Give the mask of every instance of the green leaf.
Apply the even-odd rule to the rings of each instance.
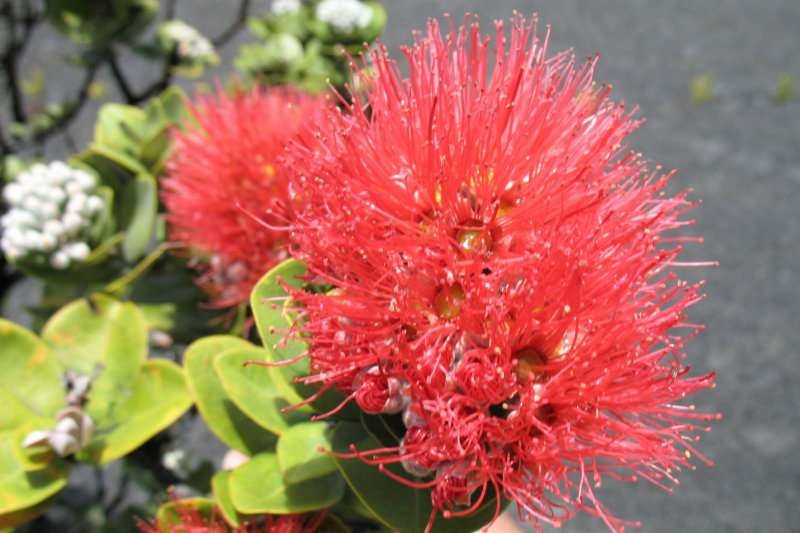
[[[164,123],[159,129],[139,146],[137,153],[137,158],[143,162],[147,167],[152,175],[156,176],[160,174],[169,154],[170,142],[170,137],[169,133],[173,125],[170,123]]]
[[[129,154],[133,154],[137,145],[141,140],[142,131],[146,124],[145,112],[136,107],[117,103],[107,103],[100,108],[94,131],[94,139],[97,143],[111,147]]]
[[[331,456],[319,449],[331,450],[329,425],[326,421],[300,423],[292,426],[279,438],[276,449],[279,464],[287,483],[291,484],[319,477],[336,471],[337,467],[335,462]]]
[[[226,391],[235,404],[254,421],[274,434],[283,434],[293,423],[308,420],[309,416],[307,411],[292,409],[281,414],[281,409],[291,406],[272,383],[272,379],[267,367],[254,365],[244,366],[246,362],[263,359],[264,348],[251,348],[230,350],[217,355],[213,361],[213,365]]]
[[[224,470],[216,473],[213,477],[211,482],[215,503],[221,514],[228,523],[235,527],[240,527],[239,515],[231,499],[230,492],[229,481],[231,474],[231,470]]]
[[[171,530],[170,526],[177,526],[186,525],[186,521],[182,520],[183,514],[187,512],[195,512],[202,518],[209,520],[215,515],[215,507],[214,500],[207,498],[187,498],[182,500],[168,502],[160,506],[156,515],[156,522],[160,525],[167,527],[167,531]]]
[[[115,189],[121,184],[125,183],[136,175],[142,173],[147,173],[147,168],[134,157],[112,147],[90,141],[86,151],[78,157],[81,161],[95,169],[102,179]]]
[[[34,413],[43,416],[52,416],[66,403],[60,376],[62,368],[46,344],[34,334],[24,328],[4,319],[0,319],[0,384],[7,389],[2,395],[6,397],[5,401],[0,402],[2,406],[0,417],[0,430],[14,428],[22,404]],[[13,394],[15,401],[9,397]]]
[[[149,359],[142,365],[142,369],[132,386],[126,400],[113,413],[113,422],[109,425],[98,425],[94,436],[85,450],[79,453],[78,458],[85,462],[100,464],[119,458],[134,450],[154,435],[174,422],[192,405],[192,399],[183,372],[179,366],[165,359]]]
[[[13,432],[2,432],[0,436],[0,524],[4,523],[2,518],[9,513],[28,509],[45,500],[62,489],[66,483],[70,466],[68,462],[58,457],[45,468],[28,473],[19,463],[14,452]]]
[[[381,415],[383,414],[372,415],[368,414],[361,411],[361,423],[364,429],[378,442],[385,447],[395,447],[400,443],[405,433],[405,427],[402,421],[402,415]]]
[[[250,301],[254,319],[264,345],[272,350],[279,360],[288,360],[304,352],[308,348],[305,343],[297,341],[287,341],[284,346],[283,340],[286,330],[293,322],[291,317],[284,316],[284,301],[288,298],[278,279],[296,288],[301,288],[304,283],[303,277],[306,271],[306,266],[294,259],[289,259],[279,264],[269,271],[257,282],[252,291]],[[295,376],[301,376],[306,374],[308,370],[308,361],[304,360],[281,368],[292,369]]]
[[[0,513],[0,529],[0,533],[13,533],[15,527],[22,525],[31,521],[45,512],[54,502],[58,497],[52,496],[35,504],[30,507],[7,513]]]
[[[362,35],[365,41],[370,42],[377,38],[386,26],[387,16],[385,9],[380,3],[368,1],[364,3],[373,10],[373,17],[371,23],[365,31],[366,35]]]
[[[251,420],[244,412],[239,409],[226,392],[212,364],[214,357],[223,352],[236,349],[254,349],[254,345],[238,337],[219,335],[202,338],[189,345],[184,355],[184,366],[187,378],[199,410],[211,431],[230,447],[251,456],[260,451],[270,449],[275,445],[276,437]]]
[[[237,510],[245,514],[268,513],[283,514],[305,512],[326,508],[339,501],[344,493],[344,482],[338,472],[295,484],[288,484],[284,479],[275,454],[261,453],[232,471],[229,482],[231,498]]]
[[[2,409],[0,409],[0,432],[13,430],[23,425],[29,420],[34,417],[38,417],[36,413],[16,394],[4,384],[0,383],[0,405],[2,405]]]
[[[334,456],[335,461],[349,485],[358,497],[377,519],[394,531],[401,531],[405,533],[424,532],[433,510],[430,489],[416,489],[390,478],[387,474],[380,472],[377,465],[370,465],[356,458],[351,459]],[[484,500],[478,509],[468,516],[445,519],[438,512],[430,533],[469,533],[477,531],[490,522],[497,512],[502,512],[508,504],[508,500],[502,499],[499,511],[497,507],[497,495],[493,495],[490,487]],[[383,447],[360,424],[340,423],[334,431],[332,443],[333,451],[342,454],[350,454],[352,444],[360,453]],[[404,472],[398,463],[384,465],[391,472],[415,482],[420,480]]]
[[[294,259],[290,259],[278,265],[265,274],[253,288],[250,300],[254,318],[266,350],[267,360],[271,362],[278,362],[293,359],[307,350],[307,343],[294,340],[283,341],[285,332],[293,324],[293,317],[284,310],[288,303],[287,296],[279,281],[280,280],[295,288],[301,288],[304,284],[305,265]],[[307,376],[310,368],[308,358],[303,358],[294,363],[282,365],[278,367],[285,380],[272,379],[276,386],[283,391],[283,384],[294,384],[295,392],[303,398],[308,398],[319,391],[318,387],[297,382],[297,378]],[[331,389],[311,403],[318,412],[326,413],[338,407],[345,399],[344,395]],[[359,410],[351,403],[336,413],[335,418],[344,420],[359,421]]]
[[[134,180],[128,183],[123,194],[123,206],[121,227],[126,233],[122,243],[123,256],[127,262],[136,262],[145,252],[153,237],[158,204],[156,179],[148,173],[143,173],[136,176]]]
[[[106,0],[49,0],[45,3],[48,8],[45,12],[51,25],[77,44],[84,45],[93,50],[104,50],[114,41],[131,39],[138,35],[155,16],[158,12],[159,0],[117,0],[110,2]]]
[[[22,444],[27,435],[36,430],[45,430],[53,429],[55,425],[55,419],[34,418],[17,428],[13,435],[12,440],[14,446],[13,450],[18,463],[22,469],[28,472],[32,472],[40,470],[47,467],[51,462],[58,459],[57,454],[48,446],[38,446],[31,448],[24,448]]]
[[[149,350],[146,323],[140,311],[131,302],[120,302],[112,298],[99,294],[87,299],[76,300],[61,309],[43,326],[42,339],[49,344],[55,356],[64,368],[86,375],[93,375],[98,365],[102,365],[102,370],[92,385],[86,411],[98,427],[110,418],[114,418],[113,408],[124,402],[130,388],[137,376]]]

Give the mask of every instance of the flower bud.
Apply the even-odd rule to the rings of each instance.
[[[21,185],[17,183],[11,182],[6,185],[3,190],[3,196],[6,200],[8,202],[12,204],[16,204],[21,202],[23,197],[23,189]]]
[[[65,457],[79,451],[79,445],[77,440],[72,434],[55,432],[49,436],[48,441],[49,446],[61,457]]]
[[[51,255],[50,260],[50,265],[54,268],[58,270],[64,270],[68,267],[70,263],[70,259],[68,255],[62,250],[58,250]]]
[[[316,12],[316,17],[320,20],[327,23],[336,31],[342,33],[350,33],[356,30],[366,28],[372,20],[373,14],[371,9],[357,0],[324,0],[317,5]]]
[[[271,4],[270,10],[272,14],[277,16],[285,14],[295,13],[295,12],[299,11],[302,5],[300,0],[273,0]]]
[[[77,242],[67,245],[65,250],[68,256],[72,259],[76,261],[84,261],[89,255],[91,251],[88,245],[84,242]]]

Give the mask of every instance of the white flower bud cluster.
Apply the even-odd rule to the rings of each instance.
[[[301,0],[273,0],[271,4],[270,10],[273,15],[277,16],[285,14],[295,13],[301,10],[302,4]]]
[[[73,263],[85,260],[91,251],[85,239],[95,216],[105,208],[105,199],[89,193],[97,186],[96,179],[87,172],[71,168],[58,160],[48,165],[36,164],[29,169],[18,174],[15,181],[8,183],[3,190],[3,197],[11,208],[0,220],[2,231],[0,246],[7,257],[13,261],[34,254],[41,254],[49,258],[50,266],[62,271]]]
[[[165,23],[163,27],[163,31],[165,36],[176,43],[177,47],[177,54],[180,58],[191,59],[199,59],[208,58],[215,55],[215,50],[213,44],[195,28],[187,24],[181,20],[172,20]]]
[[[372,20],[373,14],[372,10],[367,6],[357,0],[324,0],[317,5],[316,12],[316,17],[320,20],[327,23],[337,31],[343,33],[348,33],[358,29],[366,28]]]
[[[31,448],[45,446],[50,448],[62,458],[75,453],[86,447],[94,432],[94,424],[91,418],[77,406],[70,406],[61,410],[56,416],[56,425],[54,429],[33,431],[25,437],[22,444],[23,448]]]

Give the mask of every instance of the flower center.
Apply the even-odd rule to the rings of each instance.
[[[465,294],[461,285],[457,283],[442,288],[434,298],[434,305],[440,316],[446,319],[450,319],[456,316],[459,312],[461,307],[465,301]]]
[[[483,223],[477,220],[471,220],[464,224],[462,228],[457,230],[456,235],[456,239],[460,247],[467,252],[473,254],[490,251],[493,242],[493,238],[491,233]]]

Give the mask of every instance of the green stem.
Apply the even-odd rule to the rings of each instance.
[[[120,294],[129,284],[135,281],[143,275],[166,250],[166,245],[160,244],[154,251],[140,261],[136,266],[123,276],[111,282],[102,289],[103,292],[116,296]]]

